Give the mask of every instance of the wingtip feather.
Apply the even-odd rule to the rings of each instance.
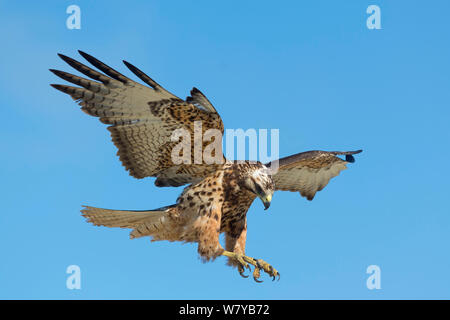
[[[346,153],[345,157],[345,161],[350,163],[354,163],[355,161],[354,154],[358,154],[362,152],[363,151],[361,148],[360,150],[352,151],[351,151],[347,153]]]

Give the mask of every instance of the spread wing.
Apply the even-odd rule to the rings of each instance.
[[[278,160],[278,171],[274,170],[275,172],[272,176],[274,181],[276,190],[292,191],[296,191],[300,192],[301,196],[305,197],[309,200],[313,199],[317,191],[322,190],[328,183],[330,179],[338,175],[342,170],[346,169],[346,164],[354,161],[353,155],[362,152],[362,150],[342,152],[336,151],[332,152],[320,151],[310,151],[296,154]],[[270,168],[275,169],[275,163],[272,162],[265,165]],[[341,159],[336,155],[345,155],[345,160]]]
[[[114,144],[118,149],[118,155],[122,163],[134,178],[155,177],[159,178],[154,182],[158,186],[176,186],[197,181],[208,174],[216,170],[217,164],[195,164],[194,157],[194,121],[201,121],[203,134],[207,129],[217,129],[223,134],[223,123],[218,113],[206,97],[196,88],[192,89],[190,96],[184,101],[166,90],[136,67],[125,61],[125,65],[148,86],[136,82],[123,75],[90,55],[79,51],[84,58],[103,73],[95,70],[65,55],[59,54],[62,59],[75,69],[91,79],[85,78],[62,71],[50,69],[57,76],[78,86],[52,84],[53,87],[69,95],[80,105],[82,110],[92,116],[98,117],[102,123],[107,124]],[[191,135],[191,161],[186,161],[174,163],[171,156],[173,146],[180,142],[171,141],[171,135],[177,129],[186,129]],[[222,150],[220,156],[224,160]]]

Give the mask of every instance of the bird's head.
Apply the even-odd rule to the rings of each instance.
[[[259,163],[253,170],[250,170],[245,180],[245,185],[246,189],[253,193],[260,198],[263,203],[266,211],[269,208],[275,188],[270,172],[263,164]]]

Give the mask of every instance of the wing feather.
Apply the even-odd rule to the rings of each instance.
[[[215,113],[217,112],[215,108],[214,108],[212,104],[201,91],[194,87],[191,91],[191,95],[186,98],[186,101],[202,108],[208,111]]]
[[[353,154],[361,153],[363,150],[340,152],[342,151],[333,151],[329,152],[316,150],[296,154],[278,160],[278,162],[272,162],[265,165],[273,170],[272,177],[274,181],[276,190],[293,191],[298,192],[309,200],[312,200],[317,192],[322,190],[332,178],[337,176],[341,171],[347,169],[346,164],[350,162],[354,162]],[[344,160],[338,157],[338,155],[345,155],[346,159]]]
[[[149,86],[143,85],[132,80],[85,52],[78,51],[84,58],[103,73],[95,70],[67,56],[60,54],[61,59],[90,79],[85,78],[59,70],[49,69],[57,76],[79,87],[59,84],[51,84],[54,88],[67,94],[77,101],[83,111],[92,116],[98,117],[101,122],[107,124],[114,144],[118,149],[118,155],[122,163],[134,178],[157,177],[158,179],[155,183],[159,186],[175,186],[198,181],[199,177],[203,177],[217,169],[215,165],[202,164],[191,165],[187,164],[175,165],[171,158],[171,150],[174,145],[170,138],[174,130],[183,128],[190,132],[192,139],[191,145],[194,149],[194,121],[202,121],[203,132],[209,129],[219,129],[223,134],[223,124],[220,117],[212,105],[201,92],[196,89],[191,92],[192,100],[184,101],[166,90],[136,67],[124,61],[125,65]],[[194,164],[194,152],[191,152],[192,158],[190,163]]]

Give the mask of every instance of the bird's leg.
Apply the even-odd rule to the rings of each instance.
[[[247,278],[248,276],[244,274],[246,268],[250,271],[252,270],[248,264],[243,258],[245,255],[239,253],[227,251],[223,251],[225,252],[221,254],[231,258],[230,260],[234,262],[232,265],[237,266],[239,273],[242,277]]]
[[[234,223],[234,224],[226,234],[225,240],[226,246],[225,250],[236,253],[236,254],[245,255],[245,248],[247,228],[246,227],[246,218]],[[250,267],[248,265],[243,259],[235,258],[228,258],[228,265],[237,267],[239,272],[241,276],[247,278],[248,276],[244,275],[245,269],[246,267],[251,271]]]
[[[280,277],[280,273],[268,263],[261,259],[257,259],[241,254],[233,252],[227,251],[226,250],[221,254],[227,257],[234,259],[239,263],[238,268],[239,272],[243,276],[243,272],[246,268],[250,269],[249,264],[253,265],[255,267],[253,273],[254,280],[257,282],[263,282],[259,280],[260,274],[261,269],[275,280],[277,276],[279,281]]]

